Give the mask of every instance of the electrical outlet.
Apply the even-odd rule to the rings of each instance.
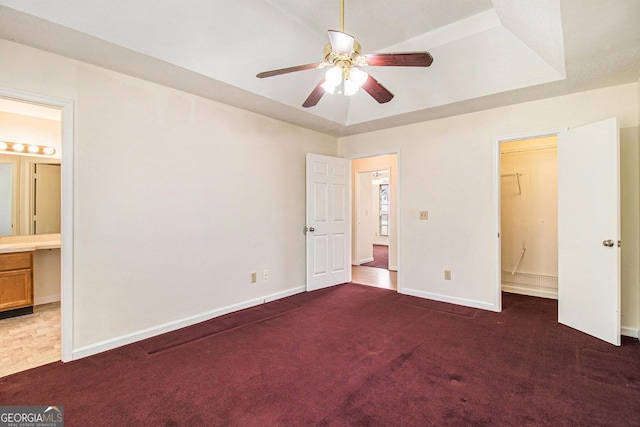
[[[447,280],[451,280],[451,270],[444,270],[444,279]]]
[[[263,280],[265,281],[269,279],[269,271],[266,269],[264,269],[263,272]]]
[[[251,274],[251,283],[256,283],[257,281],[257,273],[253,272]]]
[[[428,211],[420,211],[419,215],[419,219],[422,220],[428,220]]]

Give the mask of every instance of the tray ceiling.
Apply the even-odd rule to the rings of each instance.
[[[340,0],[302,2],[298,0],[225,0],[206,2],[195,0],[112,0],[108,2],[93,0],[0,0],[0,37],[133,75],[336,136],[352,134],[551,96],[636,81],[640,75],[640,2],[629,0],[541,0],[521,2],[510,0],[345,0],[345,31],[355,36],[366,53],[428,50],[435,59],[430,68],[370,67],[366,70],[396,95],[388,104],[379,104],[362,91],[353,96],[325,95],[316,107],[306,109],[300,106],[325,72],[321,68],[257,80],[255,75],[262,71],[321,61],[328,29],[340,29]]]

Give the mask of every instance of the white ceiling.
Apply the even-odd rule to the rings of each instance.
[[[324,70],[310,70],[257,80],[257,72],[322,61],[322,47],[328,42],[326,30],[340,28],[340,0],[215,0],[206,2],[199,0],[0,0],[0,37],[85,61],[329,134],[341,136],[595,88],[638,81],[640,71],[640,0],[443,0],[345,0],[345,31],[356,36],[365,53],[428,50],[435,59],[430,68],[371,67],[366,70],[396,96],[390,103],[379,105],[363,91],[351,97],[325,95],[316,107],[306,109],[300,106],[321,78]]]

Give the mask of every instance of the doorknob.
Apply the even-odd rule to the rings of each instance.
[[[307,232],[314,232],[315,230],[315,228],[313,227],[305,227],[304,230],[304,234],[307,234]]]
[[[313,227],[309,227],[309,232],[314,232],[315,230],[315,228]]]
[[[605,247],[613,247],[614,245],[614,241],[612,240],[606,240],[602,242]]]

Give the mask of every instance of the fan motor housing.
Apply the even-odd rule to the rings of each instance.
[[[361,45],[355,40],[354,39],[353,46],[353,54],[350,56],[353,58],[359,56],[361,53]],[[324,46],[323,53],[323,57],[326,62],[329,56],[332,52],[332,48],[330,43],[328,43]]]

